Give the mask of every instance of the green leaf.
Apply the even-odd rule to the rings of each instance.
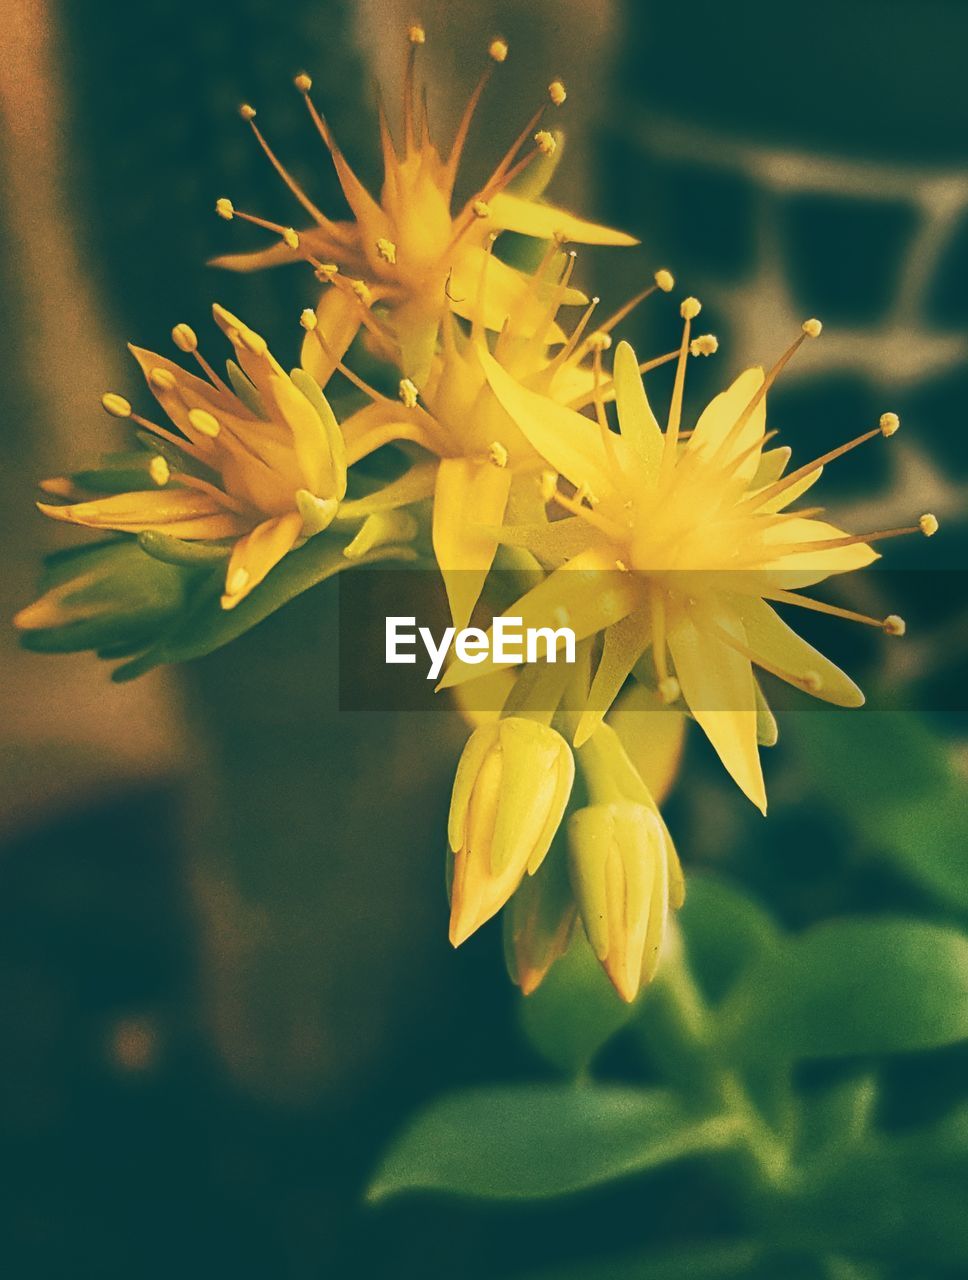
[[[707,998],[714,1004],[719,1002],[751,964],[778,946],[780,935],[775,923],[762,908],[738,889],[709,876],[697,876],[689,879],[686,900],[679,914],[679,923],[683,933],[690,969]]]
[[[696,1122],[670,1092],[601,1086],[556,1084],[483,1088],[461,1092],[437,1101],[420,1113],[392,1146],[367,1193],[373,1202],[413,1190],[435,1191],[489,1200],[531,1200],[559,1196],[594,1187],[689,1156],[721,1149],[734,1141],[736,1126],[721,1117]]]
[[[722,1008],[721,1032],[747,1060],[762,1055],[789,1060],[917,1051],[954,1043],[968,1037],[968,938],[955,930],[922,922],[897,919],[833,920],[798,937],[788,938],[750,967]]]
[[[746,1280],[765,1254],[764,1245],[754,1242],[725,1242],[707,1245],[687,1245],[659,1254],[637,1255],[611,1259],[598,1259],[526,1273],[515,1280]]]
[[[534,1048],[550,1063],[565,1073],[578,1074],[587,1068],[602,1047],[632,1019],[635,1007],[621,1000],[611,985],[583,934],[579,932],[565,955],[557,961],[536,992],[522,1001],[520,1015],[523,1030]]]

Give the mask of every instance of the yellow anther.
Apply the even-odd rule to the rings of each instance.
[[[226,594],[230,596],[236,596],[243,592],[248,585],[250,580],[250,574],[246,569],[239,567],[231,574],[226,583]]]
[[[620,559],[615,559],[615,567],[621,572],[628,572],[628,566],[624,561]]]
[[[182,323],[175,326],[172,330],[172,339],[177,348],[183,352],[188,353],[196,352],[198,345],[198,340],[195,332],[188,324]]]
[[[310,332],[317,327],[317,317],[314,311],[310,308],[305,308],[300,315],[300,324],[305,330]]]
[[[196,408],[189,411],[188,420],[191,426],[202,435],[212,439],[217,438],[221,429],[218,420],[206,410]]]
[[[534,141],[540,152],[545,155],[549,156],[553,155],[557,147],[557,143],[553,135],[548,130],[541,130],[534,135]]]
[[[101,401],[103,409],[112,416],[119,418],[129,418],[132,412],[132,407],[128,400],[119,394],[109,392],[103,395]]]
[[[372,292],[367,284],[362,280],[357,279],[351,282],[351,287],[353,292],[360,301],[366,306],[371,306],[373,299]]]
[[[564,84],[560,79],[555,79],[549,84],[548,89],[549,96],[551,101],[554,106],[559,107],[566,101],[567,93]]]
[[[257,113],[253,107],[246,103],[242,103],[239,108],[239,113],[242,119],[246,121],[250,121],[254,119]]]
[[[499,441],[495,440],[489,445],[488,452],[489,460],[496,466],[500,468],[506,468],[509,456],[507,448]]]
[[[420,23],[415,23],[410,25],[407,31],[407,37],[409,42],[414,45],[423,45],[426,40],[426,33],[424,28]]]
[[[281,238],[288,248],[295,251],[299,248],[300,242],[299,236],[293,227],[286,227],[281,233]]]
[[[222,218],[226,220],[230,220],[234,217],[235,211],[231,200],[225,197],[217,199],[215,207],[216,213]]]
[[[399,398],[406,408],[411,409],[417,407],[418,393],[418,389],[412,380],[408,378],[402,378],[399,384],[398,390]]]
[[[542,499],[545,503],[551,502],[555,497],[557,490],[558,474],[554,471],[549,469],[541,472],[539,483],[540,494]]]
[[[667,293],[673,290],[675,283],[674,275],[666,269],[660,269],[655,272],[654,279],[656,286],[662,291]]]
[[[177,386],[177,380],[170,370],[162,367],[156,367],[150,370],[148,377],[152,386],[159,390],[167,392],[174,390]]]
[[[698,336],[690,342],[690,354],[695,357],[702,356],[708,356],[716,353],[719,345],[717,336],[711,333]]]
[[[683,300],[680,306],[680,314],[682,318],[690,320],[695,318],[701,312],[701,304],[699,300],[691,296]]]
[[[321,263],[315,270],[316,278],[322,282],[331,281],[339,272],[338,264],[330,263]]]
[[[491,41],[488,49],[488,53],[492,60],[497,63],[502,63],[506,60],[509,50],[508,43],[502,38],[496,38]]]
[[[385,262],[391,265],[395,265],[397,260],[397,248],[394,242],[384,237],[379,237],[376,242],[376,248],[379,255]]]
[[[301,93],[308,93],[312,87],[312,79],[307,73],[303,72],[294,77],[294,85]]]
[[[885,437],[889,437],[896,433],[900,426],[900,420],[898,415],[892,412],[888,412],[881,415],[879,422],[879,427],[881,432]]]
[[[896,637],[901,637],[905,635],[906,631],[906,624],[903,618],[897,615],[890,615],[884,619],[882,626],[886,634]]]
[[[166,485],[170,479],[171,473],[169,465],[165,458],[157,454],[151,459],[148,469],[149,476],[158,487],[162,487]]]
[[[482,219],[490,216],[490,207],[485,200],[475,200],[472,206],[472,210],[475,216]]]
[[[804,689],[812,693],[818,693],[823,686],[822,676],[815,670],[809,670],[802,676],[802,682]]]
[[[679,681],[673,676],[669,676],[660,681],[658,687],[658,692],[662,702],[666,705],[670,705],[679,699],[681,691]]]
[[[596,330],[589,335],[586,340],[589,349],[593,351],[598,351],[603,352],[609,350],[612,344],[612,340],[611,335],[601,330]]]
[[[820,336],[823,326],[821,321],[815,318],[811,318],[804,321],[801,327],[803,334],[811,338],[816,338]]]
[[[919,527],[924,536],[931,537],[938,531],[939,523],[935,515],[931,513],[924,513],[919,520]]]

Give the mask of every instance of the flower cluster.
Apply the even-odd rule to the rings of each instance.
[[[117,393],[104,395],[105,410],[136,425],[139,450],[107,456],[99,466],[43,482],[45,515],[113,535],[53,560],[42,597],[16,616],[26,643],[40,649],[93,648],[106,657],[130,659],[121,675],[216,646],[320,578],[371,558],[433,559],[442,577],[455,628],[465,627],[475,611],[523,618],[526,627],[570,626],[580,643],[577,663],[502,668],[453,662],[441,681],[467,709],[472,681],[498,691],[495,710],[480,715],[457,767],[450,817],[451,941],[456,947],[505,907],[508,968],[527,994],[569,944],[577,920],[619,994],[630,1001],[657,970],[670,912],[683,902],[684,876],[658,804],[675,776],[686,718],[698,724],[743,792],[765,813],[766,797],[758,752],[771,719],[755,668],[842,707],[863,703],[857,686],[780,618],[787,606],[817,610],[903,634],[900,618],[868,618],[803,594],[812,585],[873,563],[875,542],[904,532],[934,533],[935,517],[926,514],[910,529],[848,535],[798,503],[830,462],[869,439],[892,436],[900,423],[890,412],[860,437],[790,470],[790,449],[770,446],[766,394],[798,346],[822,331],[812,319],[771,369],[749,368],[693,418],[684,405],[689,360],[716,353],[716,338],[691,331],[701,304],[689,296],[681,303],[682,335],[671,351],[643,363],[614,333],[635,305],[676,285],[665,268],[613,316],[596,321],[597,304],[576,286],[573,243],[627,248],[635,238],[577,217],[543,200],[562,142],[543,120],[567,99],[559,80],[504,155],[463,204],[454,205],[455,180],[479,99],[509,48],[496,38],[446,157],[433,142],[417,74],[423,28],[409,32],[400,134],[395,138],[381,104],[382,191],[367,191],[316,107],[308,74],[294,82],[334,167],[352,217],[337,221],[318,208],[277,157],[246,104],[240,115],[311,223],[296,231],[217,200],[219,216],[256,223],[275,238],[262,252],[221,257],[216,264],[238,272],[301,262],[321,283],[319,306],[302,312],[301,365],[287,373],[255,330],[217,304],[213,318],[234,351],[223,378],[203,356],[194,330],[179,323],[172,340],[197,368],[131,347],[164,422],[141,416]],[[663,362],[675,365],[669,410],[658,415],[642,377]],[[539,247],[524,270],[502,257],[504,231],[531,238]],[[391,370],[397,396],[376,389],[358,373],[360,352]],[[374,480],[373,455],[397,457],[394,478]],[[611,712],[618,698],[640,709],[620,722]],[[231,611],[233,632],[217,621]]]

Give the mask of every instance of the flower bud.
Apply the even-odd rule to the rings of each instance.
[[[613,803],[592,805],[573,814],[568,825],[572,883],[588,940],[618,993],[627,1002],[634,1000],[640,989],[654,975],[666,927],[669,903],[669,844],[660,820],[648,806],[633,802],[621,801]]]
[[[563,738],[549,727],[524,718],[512,717],[478,727],[468,740],[457,769],[448,824],[449,844],[455,855],[450,926],[450,942],[457,947],[504,906],[526,873],[533,874],[543,861],[562,818],[574,778],[574,758]]]
[[[505,959],[509,975],[525,996],[532,994],[544,979],[554,962],[565,953],[571,940],[577,915],[577,909],[570,883],[567,857],[564,849],[555,845],[535,875],[524,878],[508,903],[503,915]]]

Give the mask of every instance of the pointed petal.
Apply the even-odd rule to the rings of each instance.
[[[764,584],[789,589],[797,589],[817,583],[834,574],[854,571],[869,566],[880,557],[867,543],[796,552],[786,552],[783,546],[810,541],[832,540],[844,536],[842,530],[826,522],[807,518],[789,520],[765,532],[763,540],[775,547],[776,553],[775,559],[764,559],[763,571]]]
[[[756,509],[763,512],[772,513],[779,512],[794,502],[812,487],[819,479],[823,471],[823,467],[818,467],[780,493],[765,501]]]
[[[628,441],[641,465],[642,476],[652,482],[658,475],[663,448],[663,434],[649,403],[635,353],[627,342],[620,342],[616,351],[613,372],[617,409],[622,436]]]
[[[523,324],[526,304],[530,303],[530,310],[539,316],[543,309],[535,307],[531,292],[533,285],[531,279],[495,256],[478,247],[468,247],[460,255],[455,264],[447,290],[452,310],[460,317],[477,321],[488,330],[499,332],[510,315]],[[568,288],[563,292],[561,305],[582,305],[587,303],[586,295],[576,288]],[[565,341],[565,334],[556,322],[548,327],[547,338],[549,345]],[[525,325],[519,336],[530,336]],[[479,285],[484,272],[484,289]]]
[[[600,537],[581,517],[569,517],[560,520],[536,522],[524,525],[504,525],[498,534],[501,545],[522,547],[528,550],[544,563],[556,568],[586,549],[592,543],[599,541]]]
[[[430,497],[434,490],[437,467],[436,460],[429,460],[414,465],[403,475],[367,496],[345,502],[340,507],[340,518],[352,519],[398,508]]]
[[[316,308],[317,329],[325,339],[326,351],[314,332],[307,332],[302,343],[300,361],[303,369],[325,388],[334,371],[337,361],[341,361],[356,335],[362,323],[360,305],[355,297],[341,289],[330,286],[325,289]]]
[[[728,771],[748,798],[765,814],[766,796],[757,746],[755,689],[750,661],[727,646],[705,627],[701,615],[681,617],[669,631],[668,643],[684,699]],[[716,621],[725,626],[724,620],[718,616]]]
[[[281,241],[261,250],[249,252],[221,255],[209,261],[208,265],[241,273],[246,273],[282,265],[305,262],[304,254],[307,250],[314,256],[325,261],[336,259],[343,263],[347,256],[347,247],[345,243],[335,240],[323,228],[310,228],[299,232],[300,248],[294,251]],[[335,224],[346,232],[348,240],[355,232],[353,223]]]
[[[566,242],[601,245],[628,246],[640,243],[637,239],[625,233],[583,220],[559,208],[503,192],[492,198],[489,202],[493,222],[503,229],[545,240],[558,238]]]
[[[380,400],[365,406],[343,422],[342,431],[345,443],[347,465],[351,465],[388,443],[401,440],[417,443],[429,451],[436,452],[436,442],[432,432],[434,421],[423,410],[407,411],[398,401]]]
[[[257,586],[293,547],[300,535],[302,527],[302,517],[297,511],[262,522],[237,542],[232,552],[226,574],[226,589],[221,599],[223,609],[232,609]]]
[[[585,709],[582,713],[574,739],[575,748],[581,746],[595,731],[621,691],[636,662],[651,639],[651,612],[640,609],[606,630],[601,658],[590,689]]]
[[[764,378],[763,368],[755,367],[742,372],[725,391],[716,396],[702,412],[687,446],[689,452],[702,454],[708,458],[722,447],[753,397],[762,385]],[[741,431],[734,435],[728,447],[716,459],[725,465],[762,439],[766,425],[766,405],[764,397],[751,414]],[[737,475],[748,480],[755,474],[759,465],[759,454],[754,450],[737,469]]]
[[[188,489],[171,488],[114,495],[98,500],[64,506],[38,503],[39,510],[53,519],[93,528],[105,528],[128,532],[158,530],[183,538],[219,538],[236,535],[248,527],[248,522],[222,504],[212,494]]]
[[[861,690],[837,667],[787,625],[764,600],[739,596],[731,602],[745,630],[749,650],[774,669],[779,676],[787,671],[795,684],[812,672],[820,678],[820,684],[813,696],[840,706],[855,707],[863,705],[865,699]]]
[[[488,462],[479,462],[465,458],[444,458],[438,466],[433,507],[433,547],[444,579],[454,624],[459,630],[466,627],[494,559],[498,544],[497,530],[503,519],[511,481],[511,471]]]
[[[764,488],[778,480],[786,468],[792,455],[792,449],[786,445],[761,453],[757,470],[751,481],[751,489]]]

